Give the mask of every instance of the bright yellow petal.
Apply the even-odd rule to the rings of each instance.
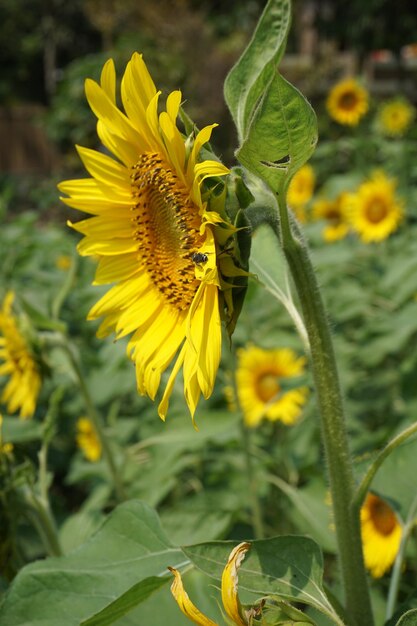
[[[113,59],[109,59],[104,65],[101,74],[100,80],[100,84],[103,90],[109,98],[115,105],[116,101],[116,74],[115,67]]]
[[[246,554],[250,547],[250,543],[244,542],[235,547],[230,554],[227,565],[224,569],[222,577],[221,589],[223,606],[228,616],[238,626],[248,626],[248,621],[242,615],[242,611],[238,596],[238,570]]]
[[[205,616],[191,601],[183,586],[181,575],[176,569],[170,567],[168,568],[174,576],[174,581],[171,586],[171,591],[179,607],[186,617],[199,626],[217,626],[217,624]]]

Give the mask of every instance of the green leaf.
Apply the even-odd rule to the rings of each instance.
[[[108,626],[128,613],[140,603],[148,598],[154,592],[167,583],[166,578],[150,577],[143,580],[132,587],[120,597],[105,608],[97,613],[92,617],[82,622],[80,626]]]
[[[317,141],[317,123],[315,114],[311,106],[299,91],[289,83],[275,70],[274,74],[266,87],[253,115],[247,135],[241,147],[237,153],[237,157],[246,168],[260,177],[276,193],[285,187],[289,180],[302,165],[308,160],[315,148]]]
[[[115,509],[99,531],[89,541],[67,556],[39,561],[24,567],[16,577],[8,592],[0,609],[0,623],[14,626],[79,626],[80,622],[91,617],[128,592],[124,610],[132,601],[132,596],[128,593],[132,586],[138,585],[138,603],[157,588],[149,578],[158,577],[169,583],[168,565],[177,567],[186,561],[181,550],[173,547],[167,538],[154,511],[139,501],[129,501]],[[116,610],[120,610],[120,605],[116,605]]]
[[[398,621],[396,625],[397,626],[417,626],[417,609],[411,609],[402,615]]]
[[[269,82],[285,50],[286,39],[290,23],[290,0],[269,0],[251,40],[243,54],[227,76],[224,88],[225,99],[237,127],[240,143],[246,136],[252,115],[258,101]]]
[[[322,587],[323,567],[322,555],[318,545],[309,538],[294,536],[283,536],[265,540],[254,541],[239,571],[239,594],[243,602],[251,602],[265,596],[278,596],[280,599],[304,603],[314,607],[331,618],[336,624],[342,624],[341,620],[335,613]],[[227,542],[210,542],[184,548],[184,552],[194,564],[206,574],[220,581],[223,569],[234,544]]]
[[[2,434],[2,438],[3,442],[16,444],[41,439],[43,429],[42,424],[33,420],[26,420],[15,417],[3,417]]]

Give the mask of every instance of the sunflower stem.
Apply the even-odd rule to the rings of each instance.
[[[393,615],[396,605],[398,596],[400,580],[401,576],[407,543],[412,529],[415,524],[415,520],[417,512],[417,496],[416,496],[411,506],[405,523],[402,532],[400,547],[395,560],[390,582],[386,611],[386,620],[389,620]]]
[[[115,461],[110,443],[109,443],[102,418],[96,410],[78,362],[71,348],[64,338],[63,345],[68,355],[82,395],[86,406],[87,412],[97,432],[102,448],[104,458],[108,466],[109,471],[112,478],[117,499],[121,502],[127,499],[126,493],[124,488],[123,481],[120,475],[119,470]]]
[[[335,524],[343,588],[345,593],[346,612],[354,626],[370,626],[374,623],[371,606],[367,579],[363,558],[359,512],[352,510],[353,490],[354,486],[352,464],[348,443],[340,383],[329,324],[316,277],[307,248],[295,223],[290,224],[284,193],[279,192],[278,203],[280,217],[279,224],[275,220],[270,223],[280,241],[290,269],[300,302],[311,348],[311,360],[321,421],[322,436],[327,460],[329,480]]]
[[[45,501],[43,497],[39,497],[32,488],[25,493],[25,499],[28,505],[29,516],[33,523],[44,545],[46,551],[49,556],[59,556],[63,555],[54,519],[51,512],[48,499]]]
[[[254,472],[251,445],[251,434],[245,424],[243,418],[240,420],[243,446],[245,460],[246,472],[249,490],[252,524],[255,539],[263,539],[265,536],[262,517],[261,508],[258,496],[257,484]]]

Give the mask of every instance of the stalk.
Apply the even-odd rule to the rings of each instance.
[[[366,573],[363,560],[360,521],[357,511],[352,511],[353,492],[354,486],[351,456],[348,445],[342,396],[330,328],[314,270],[305,244],[299,232],[293,233],[297,225],[290,225],[287,209],[283,194],[279,194],[279,223],[274,221],[270,224],[279,238],[290,269],[300,302],[311,350],[310,355],[320,414],[322,434],[328,469],[328,473],[339,554],[339,558],[347,612],[355,626],[372,626],[374,622],[372,612]]]
[[[93,423],[101,443],[104,458],[107,464],[113,483],[118,501],[123,502],[127,498],[121,476],[113,455],[113,453],[107,437],[102,419],[95,407],[86,384],[80,367],[70,347],[64,338],[61,344],[65,349],[68,355],[75,375],[78,381],[80,390],[84,400],[89,417]]]
[[[241,417],[241,427],[243,446],[245,457],[246,472],[248,483],[252,522],[255,539],[262,539],[265,537],[260,503],[258,496],[258,491],[253,466],[251,446],[251,439],[249,430],[244,423],[243,416]]]

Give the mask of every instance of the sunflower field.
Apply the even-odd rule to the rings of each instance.
[[[19,142],[18,134],[0,150],[0,276],[0,626],[187,626],[417,626],[417,44],[412,41],[413,7],[403,3],[404,21],[395,21],[390,3],[351,3],[349,16],[358,21],[355,34],[343,29],[338,2],[329,13],[304,0],[270,0],[219,7],[217,2],[88,2],[65,6],[56,0],[50,13],[37,1],[39,31],[26,13],[19,26],[23,43],[19,57],[11,47],[0,87],[0,135],[11,129],[14,80],[16,98],[28,99],[27,75],[36,76],[36,60],[44,58],[45,85],[43,114],[37,115],[27,142],[32,171],[20,171],[11,156]],[[0,8],[0,41],[16,41],[18,14],[13,1]],[[357,56],[355,66],[329,53],[330,33]],[[316,32],[325,52],[308,66],[306,31]],[[35,145],[41,131],[51,162],[42,173]]]

